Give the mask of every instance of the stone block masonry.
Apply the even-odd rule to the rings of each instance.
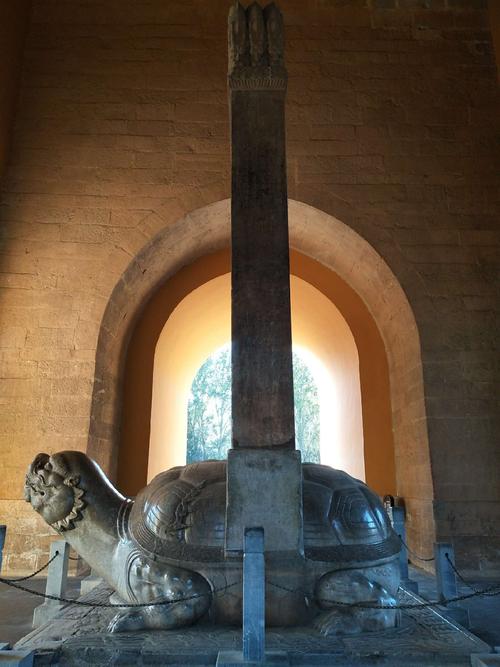
[[[134,257],[157,233],[196,208],[230,196],[230,180],[226,37],[227,2],[198,0],[138,2],[34,0],[25,51],[23,73],[9,163],[3,180],[0,213],[2,244],[0,259],[0,470],[0,521],[9,525],[3,563],[6,572],[34,569],[47,559],[49,535],[21,498],[25,467],[39,450],[86,449],[96,348],[101,319],[113,289]],[[428,530],[426,538],[408,532],[415,551],[428,553],[435,529],[440,540],[454,540],[459,568],[498,570],[500,507],[498,412],[494,387],[499,385],[498,267],[500,255],[498,167],[499,94],[486,5],[478,1],[413,3],[400,0],[355,2],[280,0],[286,24],[286,57],[288,69],[287,138],[289,196],[332,214],[364,237],[386,261],[404,288],[416,317],[421,342],[432,471],[435,517],[428,516],[415,499],[421,496],[409,460],[419,464],[410,433],[420,424],[408,425],[407,457],[397,461],[400,490]],[[115,428],[104,416],[101,432]]]

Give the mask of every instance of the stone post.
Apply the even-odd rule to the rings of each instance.
[[[264,531],[260,528],[250,528],[245,531],[245,548],[243,568],[243,656],[246,661],[263,662],[265,654],[265,574],[264,551]]]
[[[52,542],[50,548],[50,559],[58,552],[58,556],[52,561],[48,568],[46,589],[45,594],[52,595],[58,597],[64,597],[66,592],[70,545],[64,540]],[[52,618],[65,604],[56,600],[46,599],[43,604],[35,608],[33,616],[33,627],[38,627]]]
[[[233,448],[228,455],[228,492],[226,522],[226,553],[242,552],[245,528],[262,524],[266,535],[266,551],[303,552],[301,455],[295,449],[290,300],[287,191],[284,112],[287,76],[283,56],[283,23],[281,14],[274,2],[263,9],[254,1],[246,10],[236,1],[229,13],[229,83],[231,114],[232,180],[232,382]]]
[[[401,549],[399,553],[399,561],[401,581],[401,586],[406,589],[415,593],[418,593],[418,584],[419,583],[409,578],[408,553],[406,538],[405,515],[405,507],[392,507],[393,528],[401,541]]]
[[[0,574],[2,569],[3,555],[3,550],[5,542],[7,526],[5,525],[0,525]]]
[[[458,590],[456,574],[452,566],[455,565],[454,547],[451,543],[437,542],[434,546],[437,591],[439,600],[453,599],[459,595]],[[446,605],[446,613],[459,623],[468,628],[470,623],[468,610],[464,608],[457,602],[453,602]]]
[[[248,667],[284,667],[289,665],[288,653],[281,651],[265,651],[265,570],[264,547],[264,531],[259,526],[245,530],[243,570],[243,651],[232,650],[220,651],[217,660],[216,667],[238,667],[244,665]]]
[[[26,649],[22,650],[11,650],[9,644],[4,643],[0,643],[0,664],[12,667],[33,667],[36,654],[35,650]]]

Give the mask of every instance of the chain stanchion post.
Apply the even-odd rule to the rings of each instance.
[[[265,654],[265,575],[264,552],[264,532],[262,528],[256,528],[245,531],[245,550],[243,564],[243,656],[246,661],[263,662]]]
[[[10,648],[10,644],[0,642],[0,664],[7,665],[11,667],[33,667],[35,658],[35,651],[30,649],[22,649],[18,650]]]
[[[262,667],[289,666],[288,653],[281,651],[265,651],[265,580],[264,531],[262,527],[245,528],[244,539],[243,570],[243,610],[242,651],[219,651],[216,667],[236,667],[244,665],[248,667]]]
[[[50,552],[50,558],[52,558],[58,553],[57,557],[49,564],[47,575],[46,594],[58,597],[64,597],[66,592],[70,545],[62,539],[51,543]],[[58,601],[47,599],[43,604],[35,608],[33,616],[33,627],[38,627],[52,618],[65,604]]]
[[[438,542],[434,546],[438,598],[441,600],[451,599],[458,596],[458,590],[456,574],[454,569],[455,561],[454,549],[452,543]],[[448,616],[467,628],[470,626],[469,611],[462,607],[459,602],[449,602],[446,607]]]
[[[399,553],[399,561],[401,581],[402,588],[418,594],[418,583],[409,577],[408,558],[408,553],[406,537],[405,516],[405,507],[395,506],[392,509],[393,526],[394,530],[399,537],[401,542],[401,549]]]
[[[0,574],[2,569],[3,554],[3,550],[5,542],[6,536],[7,526],[5,525],[0,525]]]

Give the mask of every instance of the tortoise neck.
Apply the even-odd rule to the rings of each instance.
[[[81,519],[75,522],[75,527],[64,532],[63,536],[66,540],[85,561],[99,574],[109,581],[110,575],[110,564],[117,546],[120,540],[118,525],[120,515],[123,507],[132,503],[120,494],[111,486],[104,486],[100,489],[93,489],[85,495],[86,506],[83,510]]]

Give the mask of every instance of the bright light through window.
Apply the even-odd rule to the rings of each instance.
[[[316,395],[318,399],[318,420],[319,424],[318,447],[319,452],[318,461],[334,466],[338,466],[343,457],[340,450],[342,439],[339,430],[340,421],[338,411],[337,391],[334,379],[329,371],[325,366],[311,351],[306,348],[295,346],[294,351],[295,355],[301,359],[311,375],[316,388]]]
[[[192,383],[188,407],[187,452],[187,462],[211,459],[224,459],[231,444],[231,371],[230,348],[229,344],[217,350],[202,364]],[[296,447],[301,450],[303,462],[320,462],[320,396],[318,388],[318,379],[322,379],[321,364],[314,356],[302,348],[293,349],[295,410]]]

